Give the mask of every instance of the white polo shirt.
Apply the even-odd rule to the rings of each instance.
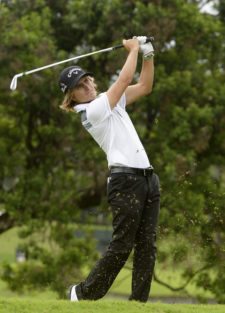
[[[81,117],[83,125],[107,155],[108,166],[124,166],[138,168],[147,168],[151,166],[144,148],[141,142],[130,118],[125,109],[126,105],[126,98],[124,93],[116,106],[111,111],[111,108],[106,93],[102,93],[94,100],[88,103],[77,105],[74,108],[76,112],[81,112]]]

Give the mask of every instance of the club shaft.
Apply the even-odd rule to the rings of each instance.
[[[68,59],[57,62],[44,66],[21,73],[22,75],[20,76],[27,75],[32,74],[32,73],[40,71],[58,65],[71,61],[80,59],[86,57],[96,54],[106,52],[112,51],[117,49],[125,47],[121,44],[119,45],[108,48],[103,49],[101,50],[95,51],[85,54],[84,54],[80,56],[72,57]],[[146,41],[147,42],[153,41],[155,39],[152,37],[148,37]]]
[[[67,62],[80,59],[86,57],[96,54],[106,52],[112,51],[124,47],[123,44],[122,44],[108,48],[102,49],[100,50],[87,53],[80,56],[72,57],[68,59],[60,61],[47,65],[34,69],[24,72],[17,74],[14,76],[11,82],[10,87],[11,90],[15,90],[17,86],[17,79],[22,76],[31,74],[42,70],[56,66]],[[154,37],[147,37],[146,42],[152,42],[154,39]]]
[[[109,47],[111,48],[108,48],[92,52],[85,54],[80,56],[72,57],[68,59],[57,62],[38,68],[21,73],[22,75],[20,76],[32,74],[33,73],[39,71],[62,64],[70,61],[80,59],[89,56],[99,53],[107,52],[110,51],[114,50],[114,47]]]

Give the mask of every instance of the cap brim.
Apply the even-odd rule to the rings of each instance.
[[[80,75],[75,78],[70,87],[67,88],[69,89],[73,89],[78,83],[80,79],[86,76],[93,76],[93,73],[89,72],[84,72],[86,73],[81,73]]]

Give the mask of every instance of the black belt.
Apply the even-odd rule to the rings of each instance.
[[[129,167],[119,167],[114,166],[110,167],[110,174],[121,173],[133,174],[143,176],[151,176],[153,173],[153,169],[152,167],[144,169],[135,168]]]

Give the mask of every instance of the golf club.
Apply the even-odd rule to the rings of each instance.
[[[17,74],[14,76],[11,82],[10,87],[11,90],[16,90],[17,86],[17,82],[18,78],[24,76],[24,75],[28,75],[42,70],[52,67],[74,60],[77,60],[86,57],[96,54],[106,52],[112,51],[123,47],[123,43],[119,45],[108,48],[96,51],[91,52],[89,53],[74,57],[72,57],[68,59],[57,62],[44,66],[34,69],[24,72]],[[154,39],[154,37],[147,37],[146,42],[152,42]]]

